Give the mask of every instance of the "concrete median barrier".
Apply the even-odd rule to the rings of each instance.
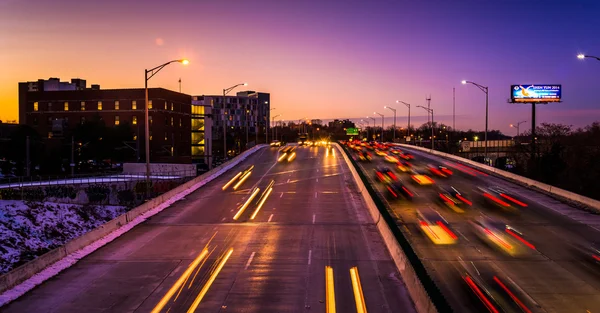
[[[339,144],[335,144],[338,151],[343,157],[350,170],[368,210],[379,231],[388,250],[402,278],[415,305],[417,312],[422,313],[449,312],[449,306],[445,303],[434,303],[429,293],[439,293],[439,290],[428,290],[423,281],[411,263],[405,251],[407,249],[402,247],[398,239],[399,231],[396,227],[396,234],[392,229],[390,220],[391,216],[386,219],[381,212],[353,163],[343,149]],[[433,289],[437,287],[431,287],[432,281],[429,281],[429,288]],[[441,297],[441,292],[437,297]],[[445,302],[445,300],[440,301]]]
[[[420,147],[403,144],[396,144],[399,146],[420,151],[442,157],[443,158],[453,160],[459,163],[464,164],[485,172],[490,173],[496,176],[527,187],[536,189],[544,192],[559,199],[563,199],[572,202],[585,206],[597,213],[600,213],[600,201],[571,192],[563,189],[539,182],[531,179],[489,166],[467,159],[457,156],[438,151]]]
[[[0,307],[28,291],[37,285],[57,274],[77,261],[118,237],[146,219],[161,211],[177,200],[203,186],[235,166],[266,145],[258,145],[248,150],[225,163],[135,208],[125,213],[89,232],[68,242],[62,246],[52,250],[0,276]],[[154,210],[161,205],[165,206],[159,210]]]

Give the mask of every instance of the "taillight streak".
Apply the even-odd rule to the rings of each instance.
[[[518,200],[507,195],[503,193],[500,193],[500,196],[513,202],[523,207],[527,207],[528,205]]]
[[[472,202],[462,196],[463,195],[457,194],[457,196],[456,197],[462,201],[469,205],[472,205]]]
[[[505,229],[507,233],[514,237],[523,243],[530,248],[534,250],[536,250],[535,246],[530,243],[515,233],[509,229]]]
[[[450,204],[455,204],[455,202],[454,201],[450,199],[446,196],[444,194],[440,193],[439,195],[442,200]]]
[[[488,229],[485,229],[485,232],[490,235],[492,236],[501,244],[506,248],[508,249],[512,249],[512,246],[504,241],[504,240],[499,237]]]
[[[410,192],[407,188],[403,186],[402,189],[411,197],[413,197],[413,193]]]
[[[487,198],[490,199],[499,204],[506,207],[510,206],[509,204],[488,193],[484,193],[483,195]]]
[[[475,293],[480,299],[488,309],[490,312],[495,313],[500,313],[483,293],[480,289],[473,281],[469,276],[465,276],[464,279],[469,286]]]
[[[393,190],[390,186],[387,186],[387,188],[394,197],[398,197],[398,196]]]
[[[436,224],[440,226],[444,231],[446,231],[451,238],[456,240],[458,238],[443,222],[439,221],[437,221]]]
[[[531,313],[531,311],[526,307],[524,303],[519,300],[510,290],[508,287],[503,284],[497,276],[494,276],[494,281],[495,281],[499,284],[501,288],[505,290],[514,301],[522,308],[524,312],[529,313]]]
[[[421,220],[420,225],[426,227],[429,233],[436,237],[438,240],[439,238],[439,236],[433,231],[428,223],[424,221],[422,221]]]

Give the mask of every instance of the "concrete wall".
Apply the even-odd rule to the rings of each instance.
[[[160,163],[151,163],[150,168],[151,174],[156,175],[165,175],[190,176],[196,176],[196,164],[182,164]],[[142,174],[146,172],[146,163],[123,163],[123,174]]]
[[[399,146],[425,152],[458,162],[486,172],[530,188],[534,188],[540,190],[553,196],[575,202],[585,206],[599,213],[600,213],[600,201],[577,194],[569,191],[546,184],[518,175],[470,160],[457,156],[425,148],[402,144],[398,144]]]
[[[377,207],[353,165],[344,151],[336,142],[335,145],[340,155],[342,155],[352,174],[354,180],[373,220],[376,225],[393,260],[404,281],[410,295],[415,305],[417,312],[422,313],[433,313],[437,311],[428,294],[413,268],[412,267],[402,249],[388,225],[382,218]]]
[[[64,245],[48,252],[39,257],[16,268],[11,271],[0,276],[0,293],[8,292],[13,288],[21,287],[17,293],[23,294],[45,280],[57,274],[72,264],[68,264],[61,268],[62,265],[56,265],[62,260],[74,254],[81,258],[111,241],[106,239],[111,233],[120,231],[129,226],[133,227],[135,222],[140,223],[136,218],[146,214],[145,219],[161,211],[150,212],[158,206],[167,203],[183,193],[187,195],[211,181],[235,166],[266,145],[260,145],[248,150],[225,163],[147,202],[125,213],[89,232],[68,242]],[[16,297],[3,297],[5,294],[0,294],[0,307]],[[93,244],[95,249],[81,253],[82,249]],[[45,271],[53,272],[50,276],[46,274]],[[35,274],[39,274],[36,279]]]

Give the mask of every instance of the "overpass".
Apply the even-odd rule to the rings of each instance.
[[[278,163],[278,149],[262,148],[236,167],[81,260],[69,268],[2,308],[2,312],[271,312],[330,312],[334,302],[337,312],[358,312],[355,297],[363,298],[369,312],[415,312],[414,306],[376,227],[358,193],[347,165],[337,152],[321,147],[297,147],[295,161]],[[253,165],[252,173],[234,190],[231,184],[224,192],[223,187],[240,172]]]

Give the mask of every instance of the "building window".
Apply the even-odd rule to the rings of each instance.
[[[173,126],[174,126],[174,119],[172,116],[170,119],[170,125]]]
[[[120,121],[120,120],[119,116],[115,116],[114,123],[115,125],[119,125]]]
[[[34,126],[38,126],[38,121],[37,117],[34,117],[33,120],[33,124]]]
[[[152,116],[150,116],[148,117],[149,121],[149,125],[152,125],[153,123],[153,121]]]
[[[64,102],[64,111],[69,111],[69,103],[68,102]]]
[[[179,127],[182,127],[182,120],[183,119],[179,118]]]
[[[100,110],[98,111],[102,110],[102,101],[98,101],[97,108],[97,110]]]
[[[152,131],[149,131],[149,140],[153,140],[153,138]]]
[[[137,134],[134,133],[133,136],[133,140],[136,141],[137,139]]]
[[[137,125],[137,116],[133,116],[132,123],[133,125]]]
[[[153,105],[152,100],[149,100],[148,103],[148,109],[152,109],[153,107]]]
[[[48,111],[52,111],[52,104],[53,103],[49,102],[47,108],[48,106]]]
[[[48,117],[47,121],[47,125],[50,126],[52,126],[52,120],[54,120],[50,117]]]
[[[165,100],[164,109],[167,110],[167,103]]]
[[[164,140],[167,141],[168,141],[168,136],[166,132],[165,133]]]
[[[81,117],[80,122],[82,124],[84,124],[86,120],[85,117]]]
[[[81,103],[81,111],[85,111],[85,103],[83,100]]]
[[[132,103],[131,108],[132,110],[136,110],[137,108],[137,101],[133,100]]]
[[[48,138],[52,138],[52,134],[53,136],[52,132],[48,132]]]
[[[170,108],[171,111],[175,110],[174,109],[174,103],[171,103]]]
[[[39,109],[39,104],[38,102],[34,102],[33,105],[33,111],[38,111]]]
[[[115,106],[115,110],[119,110],[120,105],[119,101],[115,101],[114,108]]]

